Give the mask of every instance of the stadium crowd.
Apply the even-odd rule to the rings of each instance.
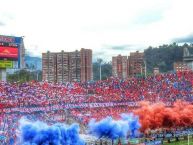
[[[145,78],[141,77],[133,77],[126,80],[122,80],[117,78],[110,78],[106,80],[100,81],[93,81],[81,83],[75,82],[61,84],[59,83],[37,82],[16,83],[0,82],[0,109],[8,108],[21,107],[25,108],[32,107],[37,107],[57,105],[58,104],[63,105],[67,104],[90,103],[98,103],[121,102],[130,102],[149,101],[153,103],[157,102],[172,103],[179,99],[182,100],[192,102],[193,100],[193,71],[188,72],[170,73],[165,74],[161,74],[154,76],[150,76]],[[127,112],[135,108],[127,106],[115,106],[117,107],[110,106],[112,107],[82,108],[73,108],[69,109],[66,113],[59,111],[52,111],[40,113],[25,114],[19,113],[0,113],[0,126],[1,131],[8,130],[4,135],[15,139],[16,130],[15,130],[18,126],[18,120],[23,116],[28,116],[31,120],[35,119],[44,120],[51,123],[53,122],[64,121],[68,117],[64,115],[70,116],[75,119],[86,125],[91,118],[101,119],[107,116],[112,116],[118,118],[120,113]]]
[[[75,82],[62,84],[42,82],[27,82],[22,84],[14,83],[13,84],[9,83],[1,82],[0,85],[0,107],[6,108],[18,106],[38,106],[58,104],[77,103],[103,102],[115,102],[130,101],[135,102],[144,100],[152,102],[162,101],[163,102],[173,102],[180,99],[191,101],[192,99],[193,72],[185,72],[181,73],[177,73],[163,74],[155,76],[151,76],[146,78],[131,78],[127,80],[124,80],[112,78],[102,81],[93,82],[77,83]]]

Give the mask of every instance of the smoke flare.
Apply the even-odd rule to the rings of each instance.
[[[77,124],[73,124],[70,126],[63,124],[55,124],[51,126],[48,126],[48,125],[44,123],[39,121],[33,122],[31,122],[25,119],[21,119],[20,122],[20,126],[19,130],[20,132],[19,141],[21,145],[48,145],[52,144],[57,145],[83,145],[85,144],[83,140],[79,137],[79,125]]]
[[[176,101],[173,105],[169,107],[164,105],[163,103],[150,104],[149,102],[142,102],[140,108],[133,111],[134,113],[135,114],[139,116],[139,118],[141,125],[142,126],[140,130],[143,132],[144,132],[150,129],[168,129],[182,127],[192,127],[193,125],[193,105],[187,102],[180,101]]]
[[[113,118],[111,117],[107,117],[97,122],[95,121],[97,120],[93,119],[89,122],[89,129],[91,133],[92,134],[100,138],[103,137],[105,137],[111,139],[124,138],[126,137],[128,132],[129,132],[133,135],[131,136],[135,136],[135,131],[139,129],[140,125],[137,117],[132,114],[123,114],[121,115],[122,119],[120,120],[113,120]]]

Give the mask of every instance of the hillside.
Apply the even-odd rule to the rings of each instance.
[[[27,67],[30,69],[34,69],[41,70],[42,68],[42,59],[39,57],[34,57],[27,55],[25,57],[26,68]]]

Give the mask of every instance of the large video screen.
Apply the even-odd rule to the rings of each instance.
[[[0,46],[0,59],[11,59],[15,60],[18,59],[18,48],[16,47],[2,46]]]

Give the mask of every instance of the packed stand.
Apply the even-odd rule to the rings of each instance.
[[[20,108],[34,107],[51,106],[59,104],[61,105],[68,104],[91,103],[120,102],[136,102],[143,101],[158,102],[160,101],[165,103],[170,102],[174,102],[179,99],[191,102],[193,101],[193,72],[182,72],[178,73],[161,74],[156,76],[150,76],[146,78],[139,78],[133,77],[126,80],[122,80],[117,78],[110,78],[106,80],[102,81],[79,83],[75,82],[62,84],[43,82],[27,82],[22,84],[18,83],[10,83],[0,82],[0,109],[7,108],[22,107]],[[23,116],[27,116],[31,120],[41,120],[51,124],[55,122],[64,122],[67,118],[71,118],[81,122],[86,125],[91,118],[101,119],[107,116],[112,116],[115,118],[119,118],[119,114],[128,112],[134,108],[126,106],[115,106],[117,107],[110,106],[112,107],[82,108],[74,108],[67,110],[56,111],[42,112],[36,112],[29,114],[22,114],[18,112],[17,113],[9,114],[0,113],[0,123],[1,133],[3,132],[4,135],[10,137],[6,139],[6,143],[10,144],[16,137],[16,128],[18,128],[18,120]]]
[[[0,84],[0,106],[1,108],[21,106],[40,106],[58,104],[79,103],[102,102],[111,102],[134,101],[140,101],[144,100],[154,102],[160,101],[167,102],[173,102],[179,99],[187,100],[188,101],[192,101],[193,91],[192,93],[193,77],[193,72],[185,72],[181,73],[177,73],[163,74],[155,76],[151,76],[146,78],[130,78],[127,80],[122,80],[114,78],[110,78],[106,80],[102,81],[81,83],[76,83],[56,84],[44,82],[29,82],[21,84],[15,83],[11,84],[2,82]]]

